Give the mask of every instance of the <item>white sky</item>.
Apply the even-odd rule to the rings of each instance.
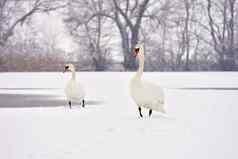
[[[62,20],[62,17],[56,13],[52,13],[48,14],[38,14],[36,17],[36,26],[39,27],[39,31],[42,31],[43,35],[47,37],[56,37],[56,46],[61,49],[65,50],[66,52],[70,52],[76,49],[76,45],[68,34],[67,31],[67,29],[64,24]]]

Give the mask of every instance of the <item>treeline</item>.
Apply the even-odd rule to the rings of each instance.
[[[137,64],[131,53],[133,48],[138,42],[144,44],[146,57],[145,68],[148,71],[206,71],[210,70],[229,71],[238,71],[238,0],[232,0],[132,0],[92,0],[88,1],[82,0],[1,0],[0,5],[0,71],[58,71],[63,63],[74,62],[82,70],[92,71],[117,70],[121,71],[126,70],[134,70]],[[22,26],[29,26],[27,28],[34,26],[33,21],[35,14],[50,14],[53,12],[60,13],[70,36],[71,36],[78,48],[73,52],[67,53],[56,47],[54,36],[44,37],[35,35],[34,30],[27,31],[27,40],[19,38],[18,32],[22,32]]]
[[[12,46],[11,48],[5,48],[0,50],[0,52],[5,55],[0,57],[0,71],[4,72],[6,71],[23,72],[27,71],[31,72],[36,71],[61,71],[63,70],[63,66],[65,62],[63,54],[64,55],[63,51],[60,55],[59,49],[57,53],[58,54],[49,54],[49,52],[45,52],[44,50],[39,50],[29,49],[25,50],[21,48],[16,48],[16,46]]]

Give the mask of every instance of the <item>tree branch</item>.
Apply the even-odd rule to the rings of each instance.
[[[120,11],[119,12],[124,18],[130,28],[133,28],[134,27],[128,16],[127,17],[126,13],[123,12],[123,11],[118,5],[116,1],[117,0],[113,0],[113,2],[115,6],[116,10]]]
[[[214,43],[214,47],[217,52],[221,52],[220,51],[217,47],[218,43],[217,45],[217,38],[215,34],[214,23],[211,13],[211,0],[207,0],[208,4],[207,5],[207,9],[209,21],[210,31],[210,33],[212,37]]]

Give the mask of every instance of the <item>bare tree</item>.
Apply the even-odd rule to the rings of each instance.
[[[207,0],[207,11],[209,20],[210,34],[212,38],[214,46],[214,50],[217,52],[218,56],[218,60],[220,65],[220,69],[223,70],[234,70],[235,68],[235,50],[234,45],[236,38],[235,40],[234,31],[235,33],[234,27],[235,23],[234,18],[235,12],[237,11],[236,4],[236,0],[221,0],[217,1]],[[221,16],[222,18],[221,23],[213,14],[217,14]]]
[[[92,64],[96,71],[101,71],[106,69],[108,54],[108,39],[110,39],[110,35],[103,28],[107,27],[105,16],[101,14],[105,9],[105,2],[102,0],[92,0],[88,1],[76,0],[71,0],[68,10],[67,15],[64,21],[66,23],[71,35],[73,36],[76,43],[80,46],[81,52],[84,52],[84,55],[88,53],[88,57],[92,62]]]
[[[95,9],[90,11],[92,12],[86,12],[88,13],[92,13],[87,16],[83,17],[86,18],[85,23],[89,23],[90,21],[94,20],[95,17],[103,17],[101,16],[108,18],[115,23],[120,35],[124,61],[124,67],[127,69],[134,69],[135,67],[135,62],[132,58],[131,52],[133,47],[138,43],[139,39],[139,34],[141,26],[142,20],[144,18],[144,14],[148,7],[150,0],[137,0],[133,1],[133,2],[129,0],[121,1],[112,0],[110,1],[105,1],[101,0],[97,2],[103,3],[105,7],[102,9]],[[90,4],[92,2],[86,2],[86,4]],[[72,1],[75,2],[77,1]],[[94,3],[96,2],[95,0]]]
[[[130,0],[127,0],[123,3],[119,3],[120,1],[113,0],[114,8],[115,6],[114,15],[114,19],[119,30],[121,36],[123,52],[124,54],[124,67],[127,69],[135,69],[135,62],[132,58],[132,53],[131,55],[132,50],[134,47],[138,42],[139,38],[139,32],[141,27],[142,19],[144,16],[145,11],[148,9],[148,5],[150,0],[142,0],[144,1],[135,0],[133,4]]]
[[[189,0],[184,0],[185,11],[186,15],[185,18],[184,33],[183,37],[186,50],[186,55],[185,70],[189,70],[189,59],[190,47],[190,43],[189,28],[190,12],[190,6],[191,8]]]
[[[40,14],[58,10],[57,9],[64,8],[62,15],[65,23],[70,33],[78,47],[74,52],[69,53],[73,59],[79,59],[80,66],[89,66],[87,70],[101,71],[110,68],[107,66],[112,66],[112,61],[118,64],[116,67],[123,65],[126,70],[133,70],[136,66],[136,62],[132,56],[132,50],[137,43],[144,43],[146,58],[145,69],[150,71],[157,70],[165,71],[196,70],[217,70],[219,65],[219,70],[236,70],[238,61],[237,46],[238,42],[237,38],[238,32],[238,5],[237,0],[207,0],[203,1],[193,0],[131,0],[27,0],[0,0],[0,64],[8,63],[17,68],[14,63],[19,60],[24,62],[16,62],[23,68],[29,68],[31,63],[26,60],[37,61],[35,57],[42,59],[43,63],[48,63],[47,58],[52,60],[54,52],[62,52],[56,46],[58,34],[41,37],[27,35],[28,39],[18,39],[16,35],[19,33],[24,34],[23,27],[30,26],[35,14]],[[43,52],[46,54],[33,57],[33,53]],[[9,58],[4,58],[3,53],[9,53]],[[112,58],[114,54],[119,54],[119,58]],[[57,59],[60,61],[61,57]]]
[[[17,25],[23,25],[26,21],[26,20],[30,18],[33,14],[43,12],[49,12],[66,6],[66,2],[62,3],[61,1],[57,0],[51,0],[53,1],[47,0],[31,0],[27,1],[23,0],[1,0],[0,3],[0,46],[4,46],[10,37],[12,36]]]

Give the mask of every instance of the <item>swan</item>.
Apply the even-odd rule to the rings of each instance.
[[[138,107],[140,117],[144,117],[143,116],[141,112],[141,107],[143,107],[149,109],[149,116],[153,115],[152,114],[152,110],[157,111],[164,113],[165,113],[164,104],[164,94],[163,89],[159,86],[153,83],[148,82],[141,79],[143,73],[144,65],[144,50],[143,45],[141,45],[137,44],[134,48],[133,51],[133,55],[134,57],[138,57],[139,63],[139,67],[136,74],[134,76],[131,80],[130,83],[130,93],[132,98],[137,105]]]
[[[66,84],[64,91],[69,105],[70,109],[72,108],[72,102],[78,102],[82,103],[82,107],[85,107],[85,102],[84,97],[85,99],[85,93],[83,88],[76,79],[76,72],[75,68],[73,64],[66,64],[64,68],[63,74],[64,73],[68,71],[68,72],[72,72],[72,76],[71,78]]]

